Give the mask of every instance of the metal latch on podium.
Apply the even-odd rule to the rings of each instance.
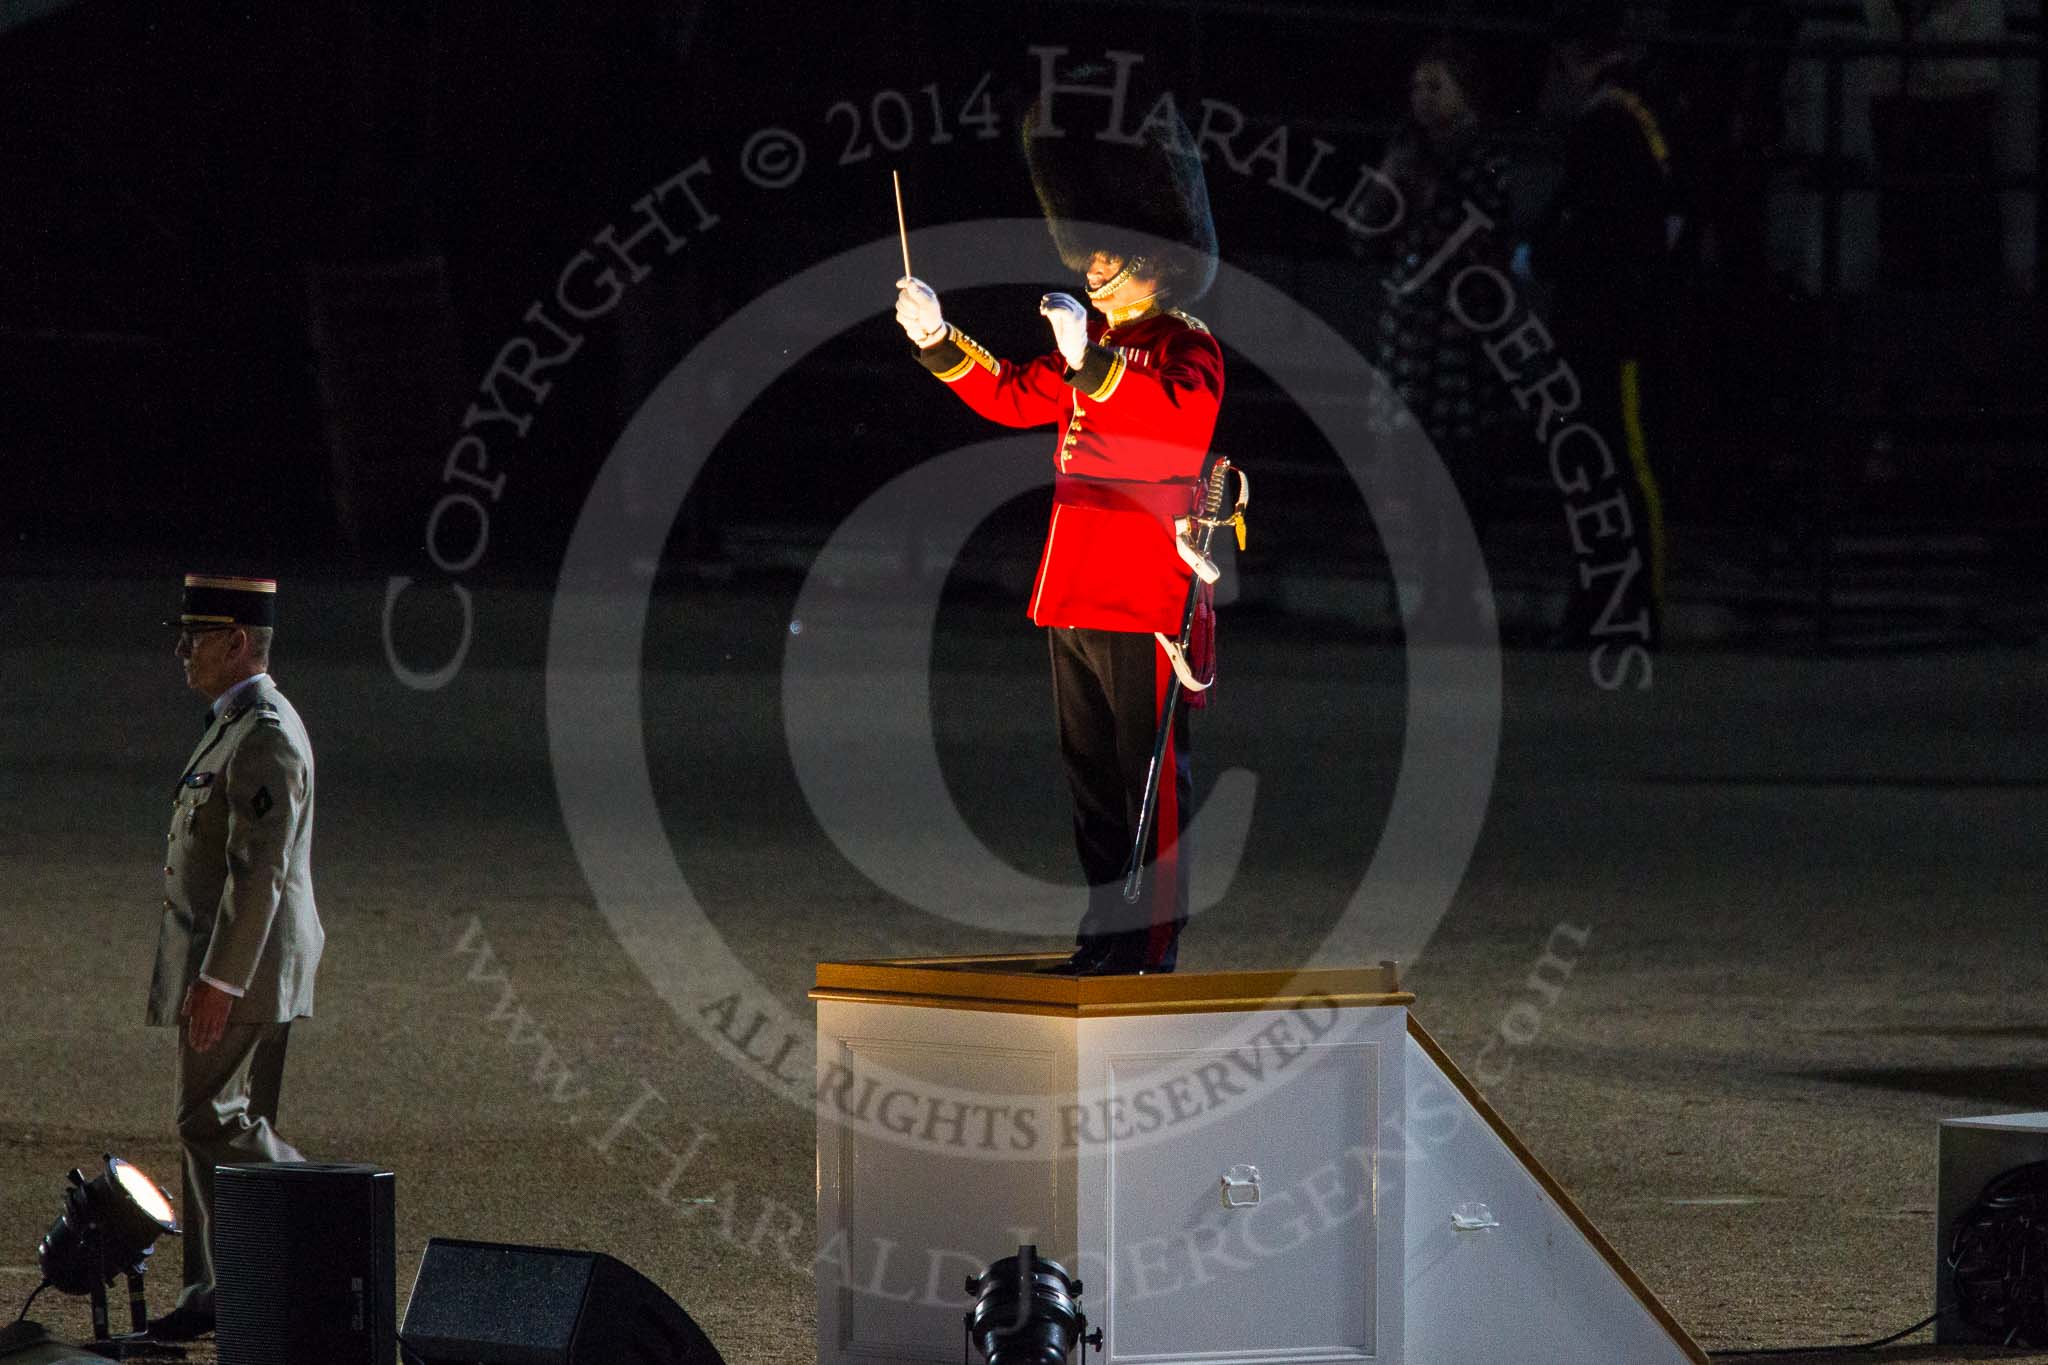
[[[1220,1180],[1222,1204],[1228,1208],[1239,1208],[1256,1206],[1260,1201],[1260,1173],[1257,1167],[1249,1164],[1239,1164],[1231,1167]]]

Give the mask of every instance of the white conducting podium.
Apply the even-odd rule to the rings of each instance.
[[[1706,1359],[1416,1024],[1393,967],[1078,978],[1040,973],[1057,955],[820,963],[818,970],[818,1358],[822,1363],[960,1361],[966,1278],[1029,1242],[1083,1283],[1080,1299],[1110,1361],[1236,1365],[1355,1361],[1440,1365],[1540,1362],[1647,1365]]]

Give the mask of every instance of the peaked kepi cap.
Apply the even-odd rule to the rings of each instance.
[[[274,627],[277,583],[271,579],[188,574],[184,576],[181,609],[176,625],[185,626],[212,625],[258,627]]]

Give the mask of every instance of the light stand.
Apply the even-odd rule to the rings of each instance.
[[[147,1336],[148,1319],[144,1283],[144,1270],[139,1266],[124,1270],[128,1285],[132,1335],[112,1336],[109,1330],[109,1303],[106,1284],[95,1284],[89,1292],[95,1340],[81,1348],[109,1359],[150,1358],[180,1358],[186,1355],[184,1347],[152,1341]]]
[[[65,1208],[40,1244],[37,1257],[46,1283],[64,1293],[89,1296],[95,1340],[81,1348],[106,1359],[183,1358],[184,1348],[148,1340],[144,1277],[155,1240],[162,1234],[180,1232],[167,1196],[141,1171],[121,1159],[105,1153],[106,1171],[88,1181],[79,1168],[69,1172]],[[107,1290],[117,1275],[126,1275],[133,1335],[111,1335]]]

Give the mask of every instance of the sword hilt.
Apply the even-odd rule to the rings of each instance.
[[[1196,513],[1175,519],[1174,527],[1177,553],[1203,583],[1213,585],[1220,578],[1220,571],[1208,554],[1217,527],[1228,525],[1235,527],[1240,550],[1244,545],[1243,508],[1248,498],[1248,483],[1241,471],[1236,471],[1227,457],[1219,456],[1212,464],[1202,487],[1202,505]],[[1240,484],[1237,505],[1230,517],[1223,516],[1229,477],[1235,471]]]
[[[1227,457],[1220,456],[1212,463],[1204,491],[1203,515],[1205,519],[1213,519],[1220,516],[1225,500],[1229,475],[1233,467]]]

